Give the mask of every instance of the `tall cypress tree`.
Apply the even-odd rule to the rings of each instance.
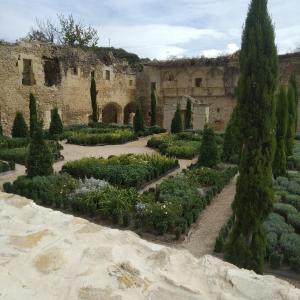
[[[136,110],[133,122],[134,131],[137,133],[145,131],[144,130],[144,122],[141,107],[141,105],[139,104],[136,105]]]
[[[3,134],[3,129],[2,122],[1,111],[0,114],[0,135],[2,138]]]
[[[286,146],[285,148],[287,130],[288,122],[288,105],[287,101],[286,88],[283,86],[281,86],[277,99],[276,112],[276,148],[275,155],[273,163],[273,174],[276,179],[279,176],[286,176]],[[294,124],[293,127],[294,129]]]
[[[49,134],[50,136],[62,134],[63,132],[63,125],[59,114],[58,109],[56,106],[55,108],[51,110],[51,120],[49,130]]]
[[[155,90],[152,90],[151,95],[151,126],[153,126],[157,125],[157,119],[156,104],[157,104],[156,99]]]
[[[37,113],[36,100],[33,94],[31,92],[30,94],[29,104],[30,118],[30,135],[32,138],[35,128],[35,127],[37,123]]]
[[[290,82],[288,86],[287,99],[288,115],[287,128],[285,145],[286,147],[286,155],[290,157],[293,153],[295,135],[296,131],[297,121],[297,115],[296,102],[295,97],[296,99],[295,91],[293,86]]]
[[[240,68],[241,74],[238,86],[238,99],[242,145],[241,159],[239,167],[240,175],[238,179],[236,195],[233,205],[233,209],[235,218],[234,225],[225,248],[225,258],[240,267],[253,270],[259,273],[263,273],[264,260],[266,253],[266,239],[262,223],[272,210],[274,197],[272,185],[272,162],[274,157],[275,101],[274,95],[277,83],[278,71],[278,63],[277,50],[274,40],[274,29],[267,8],[267,0],[251,0],[242,38],[242,46],[240,56]]]
[[[296,79],[296,76],[294,72],[290,77],[289,84],[291,84],[294,90],[295,98],[296,115],[295,116],[295,129],[297,132],[298,122],[298,102],[299,98],[298,87]]]
[[[98,120],[97,103],[97,97],[96,82],[93,74],[91,81],[90,92],[91,101],[92,111],[92,118],[93,122],[97,122]]]
[[[188,99],[187,102],[186,106],[185,121],[185,129],[191,129],[193,128],[192,121],[192,104],[191,99]]]
[[[175,112],[174,116],[172,120],[171,127],[171,133],[176,134],[174,133],[179,133],[183,131],[183,124],[181,114],[181,110],[179,102],[177,105],[177,108]]]
[[[18,111],[16,114],[13,124],[12,131],[12,137],[27,137],[28,135],[28,128],[23,116],[22,112]]]

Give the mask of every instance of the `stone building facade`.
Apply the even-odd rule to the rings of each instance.
[[[29,120],[29,96],[31,92],[36,96],[39,110],[44,120],[45,127],[49,127],[51,110],[54,106],[58,107],[65,125],[87,123],[91,114],[90,85],[92,75],[96,79],[99,120],[106,123],[132,123],[136,101],[142,104],[145,119],[147,124],[150,120],[151,90],[155,90],[157,101],[157,116],[159,125],[169,129],[177,104],[181,104],[182,114],[184,116],[187,99],[191,99],[192,103],[194,128],[202,128],[207,122],[217,129],[224,130],[237,101],[234,96],[239,74],[238,55],[220,57],[213,59],[202,58],[196,59],[182,59],[166,61],[154,61],[133,67],[128,65],[126,61],[116,59],[111,54],[100,61],[93,52],[41,43],[26,43],[22,42],[14,44],[0,43],[0,104],[2,123],[5,133],[9,134],[16,111],[22,111],[26,120]],[[300,87],[300,53],[280,56],[280,81],[286,83],[291,73],[296,73],[298,83]]]
[[[98,60],[93,52],[38,43],[28,43],[8,44],[0,44],[0,95],[1,115],[4,132],[9,135],[16,111],[22,111],[26,120],[29,120],[29,94],[33,93],[36,97],[38,106],[46,128],[49,126],[52,107],[57,106],[64,122],[67,125],[78,123],[87,123],[91,112],[90,88],[91,76],[95,77],[98,93],[97,98],[100,121],[121,123],[130,121],[135,110],[136,77],[134,72],[125,61],[120,61],[109,55],[102,61]]]

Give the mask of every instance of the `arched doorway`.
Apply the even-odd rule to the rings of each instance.
[[[122,109],[121,106],[116,103],[112,102],[105,105],[102,110],[102,122],[107,124],[112,123],[118,123],[121,121],[120,118],[121,113]]]
[[[136,104],[133,102],[131,102],[127,104],[124,108],[124,124],[132,124],[133,122],[133,117],[135,113],[136,108]]]

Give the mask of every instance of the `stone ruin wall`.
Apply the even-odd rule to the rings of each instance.
[[[0,101],[2,122],[5,134],[10,134],[16,111],[22,111],[27,122],[29,118],[29,95],[31,91],[36,97],[39,110],[44,120],[45,128],[49,126],[52,107],[57,106],[65,124],[87,123],[91,112],[90,87],[92,72],[94,72],[98,93],[97,99],[100,121],[102,117],[102,111],[108,103],[112,105],[111,109],[116,110],[117,121],[123,123],[125,106],[135,101],[135,74],[124,61],[118,61],[112,57],[108,57],[106,62],[99,61],[93,53],[69,48],[37,43],[21,43],[19,44],[0,44]],[[107,78],[109,72],[109,81]]]
[[[144,65],[142,71],[137,73],[137,98],[143,103],[145,114],[145,118],[149,120],[151,86],[155,82],[158,107],[158,120],[160,125],[169,128],[172,120],[172,113],[178,102],[181,103],[181,108],[184,109],[186,103],[183,99],[187,96],[194,98],[199,103],[207,104],[209,108],[209,122],[216,130],[224,130],[236,104],[236,100],[234,96],[235,87],[237,86],[239,75],[239,64],[237,55],[232,56],[222,57],[214,59],[208,59],[204,58],[196,59],[186,59],[160,62],[156,61]],[[296,53],[280,56],[280,81],[286,84],[291,73],[295,73],[297,78],[298,85],[300,90],[300,53]],[[197,79],[201,81],[198,88],[196,82]],[[300,130],[300,120],[298,123],[298,130]],[[300,102],[298,108],[300,117]]]

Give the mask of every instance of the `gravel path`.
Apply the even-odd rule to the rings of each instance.
[[[231,180],[231,181],[222,191],[222,192],[215,197],[210,205],[203,211],[195,224],[191,228],[188,235],[180,246],[186,249],[190,252],[196,257],[200,257],[206,254],[213,254],[215,242],[216,239],[222,226],[225,225],[232,214],[231,204],[233,202],[236,189],[236,182],[237,176]]]

